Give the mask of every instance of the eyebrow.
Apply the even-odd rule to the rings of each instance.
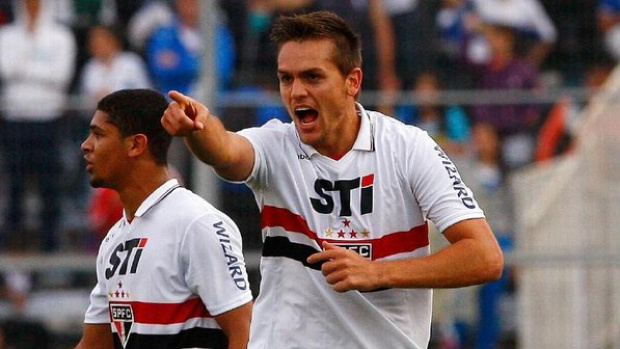
[[[91,125],[93,124],[89,125],[89,129],[92,131],[100,131],[104,132],[105,130],[101,127],[97,125]]]
[[[323,71],[323,69],[319,68],[310,68],[308,69],[303,70],[296,72],[300,75],[315,74],[321,74]],[[293,73],[291,71],[283,70],[278,69],[277,72],[278,75],[283,75],[287,74],[289,75],[293,75]]]

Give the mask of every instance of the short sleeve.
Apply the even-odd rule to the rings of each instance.
[[[185,277],[189,288],[201,298],[211,315],[218,315],[238,307],[252,300],[252,296],[242,250],[242,244],[240,232],[234,223],[229,218],[222,214],[207,213],[192,222],[188,228],[182,247],[182,257],[186,266]]]
[[[255,152],[255,159],[254,166],[250,175],[244,182],[249,186],[255,189],[259,189],[269,186],[269,154],[281,154],[283,150],[283,143],[279,141],[284,137],[287,131],[288,124],[284,124],[280,119],[270,119],[264,126],[245,129],[237,133],[249,140],[253,147]]]
[[[409,173],[410,183],[415,196],[425,214],[436,226],[442,232],[448,227],[462,220],[474,218],[483,218],[484,214],[475,199],[473,193],[463,181],[454,163],[432,138],[425,132],[417,132],[415,145],[410,147],[411,151],[407,165],[407,173]]]

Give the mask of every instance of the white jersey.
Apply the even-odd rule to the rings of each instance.
[[[247,182],[254,192],[261,209],[264,246],[261,268],[261,292],[255,304],[251,328],[249,349],[325,348],[354,349],[418,349],[427,347],[430,336],[432,289],[385,289],[368,292],[351,291],[343,293],[334,292],[320,271],[320,265],[310,265],[305,261],[308,256],[321,250],[322,240],[351,249],[372,260],[390,260],[425,256],[430,254],[427,217],[433,221],[440,231],[461,220],[484,217],[471,192],[463,183],[454,165],[426,132],[379,113],[366,111],[358,104],[361,126],[354,148],[338,161],[320,155],[316,150],[300,141],[293,124],[284,124],[274,119],[262,127],[248,129],[238,132],[250,140],[256,150],[255,166]]]
[[[226,338],[213,317],[250,302],[252,298],[245,267],[240,234],[234,222],[198,196],[181,186],[174,179],[167,182],[150,195],[140,206],[131,224],[125,216],[111,229],[101,245],[97,259],[97,284],[91,294],[91,302],[85,317],[85,323],[111,323],[116,348],[136,349],[177,348],[226,348]]]

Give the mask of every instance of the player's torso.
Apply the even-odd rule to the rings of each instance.
[[[404,252],[412,252],[416,247],[411,246],[413,239],[419,248],[428,244],[425,220],[410,184],[408,176],[400,160],[405,154],[398,143],[378,142],[370,150],[353,150],[337,161],[318,154],[307,155],[290,134],[279,146],[283,148],[277,156],[271,156],[266,160],[269,171],[267,189],[257,191],[262,207],[264,238],[286,236],[291,240],[319,248],[321,241],[326,240],[354,250],[370,259],[378,259]],[[398,250],[396,240],[408,240],[407,250]]]
[[[186,219],[176,219],[165,213],[180,207],[166,206],[171,201],[163,201],[129,223],[123,220],[112,229],[102,244],[100,272],[105,276],[111,323],[116,343],[124,348],[161,348],[168,347],[174,343],[200,343],[201,348],[209,337],[216,343],[222,344],[223,334],[201,300],[188,286],[186,279],[187,262],[183,255],[182,248],[184,231],[187,227]],[[175,199],[183,198],[182,194]]]
[[[270,156],[265,161],[269,172],[263,187],[255,188],[262,211],[264,241],[261,294],[257,300],[253,320],[254,336],[250,347],[364,348],[381,347],[377,341],[386,335],[392,338],[392,348],[415,348],[411,338],[417,338],[422,344],[429,334],[424,331],[430,319],[430,290],[386,290],[364,293],[355,291],[339,294],[333,291],[320,271],[320,266],[306,263],[307,256],[321,250],[321,242],[326,241],[353,250],[368,259],[395,259],[428,255],[428,228],[400,158],[405,155],[399,144],[378,142],[367,150],[353,150],[337,161],[315,154],[310,156],[299,147],[295,137],[290,135],[273,148],[280,148],[277,156]],[[272,309],[279,309],[277,315],[273,317]]]

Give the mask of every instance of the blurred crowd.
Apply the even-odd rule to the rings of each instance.
[[[620,58],[620,0],[557,1],[553,0],[226,0],[211,2],[217,23],[212,23],[214,47],[206,47],[201,0],[0,0],[0,182],[0,252],[96,251],[99,242],[122,212],[114,192],[90,189],[78,147],[87,134],[90,117],[99,98],[117,89],[147,87],[166,92],[172,89],[197,97],[201,96],[202,63],[206,54],[214,58],[218,91],[248,93],[248,99],[265,102],[256,106],[221,107],[216,112],[232,130],[263,124],[269,118],[287,119],[286,111],[265,97],[276,91],[275,54],[267,39],[270,23],[277,15],[322,10],[334,11],[351,23],[363,40],[364,93],[375,97],[368,106],[428,131],[461,168],[463,179],[472,187],[505,251],[511,250],[514,225],[508,179],[511,171],[570,152],[579,111],[588,103],[565,95],[552,102],[539,103],[529,96],[557,87],[600,88]],[[240,225],[247,249],[260,249],[260,219],[250,192],[242,186],[222,182],[222,208]],[[478,327],[486,331],[476,348],[493,348],[498,339],[498,296],[510,286],[510,270],[504,279],[479,291]],[[455,314],[446,320],[443,345],[445,349],[465,347],[467,329]],[[172,146],[172,161],[183,183],[191,183],[191,157],[181,142]],[[449,103],[441,98],[442,92],[481,90],[484,97],[470,103]],[[8,286],[15,283],[19,292],[28,287],[17,277],[9,275],[5,294],[20,303],[19,293]],[[517,101],[511,98],[519,92],[531,93]]]

